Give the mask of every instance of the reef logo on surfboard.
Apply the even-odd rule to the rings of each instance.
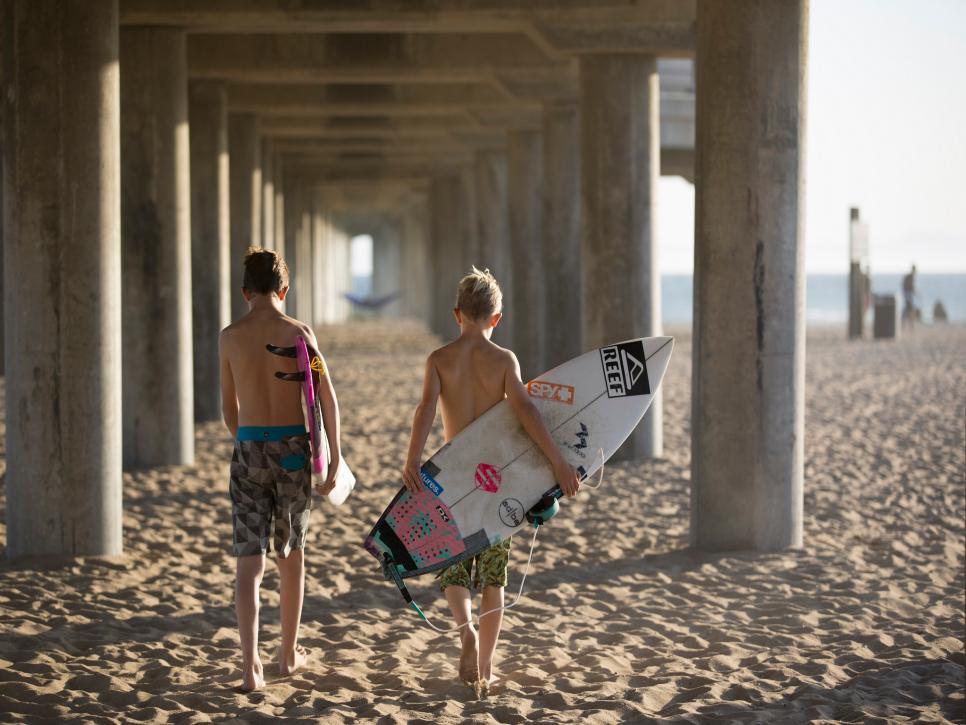
[[[636,341],[600,348],[600,354],[608,398],[646,395],[651,393],[647,372],[643,341]]]

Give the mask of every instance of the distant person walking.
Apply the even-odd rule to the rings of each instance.
[[[902,321],[903,327],[911,329],[914,325],[918,315],[916,304],[916,266],[912,265],[910,272],[903,277],[902,286],[902,290],[904,302],[904,306],[902,314]]]

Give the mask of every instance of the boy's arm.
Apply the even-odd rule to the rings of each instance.
[[[320,495],[327,495],[334,487],[336,478],[342,458],[341,453],[341,425],[338,401],[331,379],[328,368],[318,348],[318,343],[311,329],[306,327],[304,333],[312,348],[313,356],[317,355],[322,364],[319,372],[319,381],[316,391],[321,405],[323,424],[329,449],[330,460],[328,467],[326,480],[319,489]]]
[[[226,350],[225,329],[219,336],[220,377],[223,418],[233,437],[237,437],[239,407],[233,378]]]
[[[508,352],[509,362],[505,375],[505,394],[518,419],[528,434],[551,463],[556,482],[567,497],[575,495],[580,487],[580,481],[574,468],[567,461],[560,449],[554,441],[536,407],[532,402],[521,380],[519,364],[513,352]]]
[[[421,487],[419,469],[425,444],[436,416],[438,398],[440,391],[440,379],[434,363],[433,354],[427,359],[422,396],[421,400],[415,411],[407,460],[403,470],[403,478],[406,488],[413,493],[418,493]]]

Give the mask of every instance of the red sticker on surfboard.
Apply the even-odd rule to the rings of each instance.
[[[536,398],[551,400],[569,405],[573,405],[575,389],[573,386],[538,380],[533,380],[528,383],[527,387],[530,396]]]
[[[475,477],[476,487],[490,493],[494,493],[499,490],[502,480],[502,475],[500,469],[489,464],[482,463],[477,466]]]

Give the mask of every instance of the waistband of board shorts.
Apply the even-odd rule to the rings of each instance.
[[[304,425],[290,425],[288,426],[242,426],[238,428],[237,436],[237,440],[242,441],[251,441],[255,440],[264,441],[278,441],[288,437],[303,435],[307,433],[306,429]]]

